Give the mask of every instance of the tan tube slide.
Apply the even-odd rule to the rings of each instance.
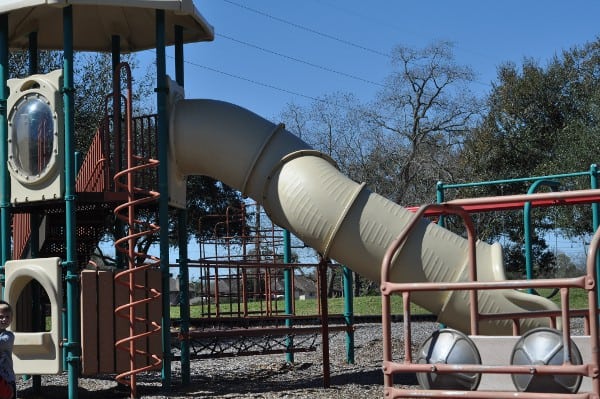
[[[170,157],[175,162],[171,166],[179,176],[207,175],[222,181],[262,204],[273,221],[282,227],[288,229],[308,245],[371,280],[379,281],[381,263],[387,247],[399,235],[413,215],[410,211],[374,193],[340,173],[329,157],[312,149],[303,141],[283,128],[245,109],[232,104],[213,100],[180,100],[172,107]],[[467,240],[439,226],[424,219],[403,246],[392,265],[391,280],[398,282],[447,282],[468,280],[467,261]],[[458,291],[453,293],[432,292],[413,294],[413,301],[437,315],[440,322],[469,333],[468,292]],[[557,309],[556,305],[544,298],[512,290],[498,290],[479,293],[480,312],[489,313]],[[500,245],[477,242],[478,277],[479,281],[495,281],[506,279]],[[488,335],[512,334],[511,322],[487,322],[480,323],[480,333]],[[529,319],[523,326],[524,330],[548,324],[548,319]]]

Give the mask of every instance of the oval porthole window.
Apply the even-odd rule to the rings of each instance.
[[[51,169],[53,162],[55,131],[55,119],[48,101],[38,93],[22,96],[16,103],[9,119],[9,137],[11,138],[9,148],[9,159],[20,180],[32,183],[42,179]]]

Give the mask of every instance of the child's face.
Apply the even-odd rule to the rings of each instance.
[[[0,306],[0,330],[4,330],[10,325],[12,318],[12,313],[8,307],[4,306]]]

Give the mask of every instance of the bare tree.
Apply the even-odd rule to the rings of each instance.
[[[461,147],[464,135],[476,119],[480,110],[478,99],[467,89],[475,77],[471,70],[454,62],[451,43],[441,42],[420,50],[398,47],[393,50],[393,71],[388,78],[384,87],[372,103],[363,105],[354,95],[347,93],[335,93],[321,97],[307,108],[291,104],[282,112],[281,116],[288,129],[319,150],[331,156],[344,174],[357,181],[365,182],[370,189],[385,197],[404,205],[417,204],[434,201],[436,184],[438,180],[453,181],[456,165],[455,159]],[[357,284],[356,295],[363,288],[361,293],[375,291],[376,284],[362,282],[359,275],[354,275]]]
[[[475,79],[471,68],[454,63],[452,43],[440,42],[419,50],[398,46],[392,52],[394,71],[388,78],[385,86],[367,112],[366,117],[375,129],[381,129],[382,145],[372,154],[373,169],[381,164],[381,169],[375,173],[379,179],[391,182],[387,186],[390,191],[381,194],[402,204],[409,204],[427,202],[434,198],[435,184],[438,180],[454,180],[453,159],[460,147],[465,134],[476,120],[480,110],[480,103],[467,87]]]

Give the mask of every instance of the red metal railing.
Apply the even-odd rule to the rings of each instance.
[[[30,222],[31,218],[29,213],[21,213],[12,215],[13,243],[13,259],[22,259],[30,237],[31,231],[31,227]]]
[[[592,392],[572,393],[544,393],[543,398],[591,398],[598,399],[600,392],[600,354],[598,350],[598,302],[596,290],[596,256],[600,240],[600,230],[596,231],[590,245],[585,275],[575,278],[478,282],[476,273],[475,238],[474,228],[468,210],[460,205],[466,203],[488,207],[496,201],[503,204],[513,204],[526,199],[541,206],[554,204],[590,202],[600,196],[600,190],[583,190],[583,192],[562,192],[559,197],[547,193],[476,199],[423,206],[417,210],[412,221],[387,250],[382,264],[381,273],[383,348],[384,393],[386,398],[401,398],[424,397],[433,398],[456,397],[489,399],[518,398],[540,398],[542,394],[532,392],[492,391],[422,390],[396,388],[393,384],[393,375],[399,373],[461,373],[528,374],[552,375],[557,374],[579,375],[591,378]],[[414,364],[411,351],[412,344],[410,310],[410,294],[417,291],[437,291],[468,290],[470,294],[471,335],[477,335],[479,320],[511,320],[513,324],[513,333],[518,336],[520,320],[532,317],[551,317],[554,321],[558,316],[563,319],[562,338],[566,353],[570,353],[570,320],[574,315],[585,316],[586,332],[589,336],[592,359],[587,364],[573,365],[566,359],[563,365],[522,365],[496,366],[476,364]],[[457,214],[463,218],[468,233],[469,247],[469,281],[440,283],[393,283],[388,280],[393,257],[407,238],[419,219],[425,215]],[[561,311],[530,312],[519,314],[508,313],[494,314],[482,314],[478,312],[477,299],[478,291],[492,289],[542,288],[560,287],[561,299]],[[404,363],[397,363],[392,360],[390,295],[401,292],[404,303],[404,327],[405,344]],[[568,295],[571,288],[585,289],[588,294],[588,310],[573,311],[569,308]]]
[[[93,139],[86,156],[78,173],[76,181],[76,192],[104,192],[110,187],[109,162],[109,153],[107,150],[107,139],[109,136],[109,117],[105,116]]]
[[[110,134],[112,117],[107,114],[103,119],[94,137],[77,176],[76,185],[76,192],[98,192],[117,191],[112,181],[116,171],[110,169],[116,155],[111,155]],[[136,152],[150,158],[156,158],[157,115],[145,115],[132,118],[132,124],[136,139]],[[138,186],[147,187],[155,185],[157,180],[155,171],[148,171],[144,170],[139,172],[136,177]]]

